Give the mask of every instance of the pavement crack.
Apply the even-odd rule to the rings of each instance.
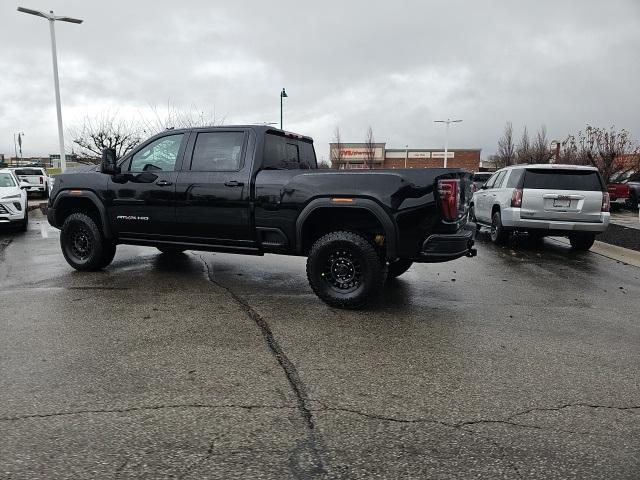
[[[87,409],[46,413],[39,413],[0,417],[0,421],[13,421],[36,418],[44,418],[90,414],[124,413],[170,409],[243,409],[249,411],[255,409],[291,409],[295,407],[276,405],[246,405],[224,404],[216,405],[212,404],[193,403],[189,404],[173,404],[161,405],[141,406],[106,409]]]
[[[297,459],[290,464],[291,469],[295,476],[302,478],[317,475],[326,474],[326,470],[320,457],[319,448],[319,442],[315,432],[316,428],[309,399],[304,385],[294,364],[288,357],[274,336],[269,323],[246,301],[230,288],[215,279],[211,268],[202,255],[198,255],[205,267],[208,280],[213,284],[225,291],[238,305],[244,312],[258,327],[272,355],[281,367],[296,398],[298,409],[309,432],[309,441],[301,444],[295,453]],[[303,458],[308,450],[312,458]],[[301,463],[305,463],[304,467]]]

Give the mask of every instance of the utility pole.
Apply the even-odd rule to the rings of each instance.
[[[405,145],[405,159],[404,166],[405,170],[407,168],[408,154],[408,145]]]
[[[55,16],[53,11],[46,13],[21,7],[16,8],[20,12],[42,17],[49,21],[51,41],[54,83],[57,117],[58,131],[60,154],[60,162],[61,170],[65,172],[66,166],[66,158],[64,148],[64,141],[59,84],[56,43],[54,22],[59,21],[80,24],[84,21],[82,20],[64,16]]]
[[[449,129],[450,124],[453,123],[459,123],[463,121],[464,120],[452,120],[448,118],[447,120],[436,120],[433,122],[438,123],[445,123],[446,125],[445,145],[444,158],[444,165],[443,163],[444,168],[447,168],[448,154]]]
[[[280,128],[282,131],[283,127],[283,98],[287,98],[288,96],[286,92],[284,86],[280,94]]]

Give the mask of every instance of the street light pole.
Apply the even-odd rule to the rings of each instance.
[[[283,98],[287,98],[288,96],[286,92],[284,86],[280,94],[280,128],[282,131],[283,127]]]
[[[405,159],[404,166],[405,170],[407,168],[408,154],[408,145],[405,145]]]
[[[450,124],[453,123],[459,123],[463,121],[461,120],[454,120],[449,119],[445,120],[436,120],[433,122],[438,123],[445,123],[446,125],[445,145],[444,160],[444,168],[447,168],[448,154],[449,129]]]
[[[61,106],[58,71],[55,32],[54,21],[61,21],[78,24],[82,24],[83,20],[73,18],[64,16],[55,16],[53,11],[46,13],[21,7],[16,8],[20,12],[42,17],[49,21],[51,42],[55,95],[57,115],[58,132],[60,153],[60,166],[62,171],[66,171],[66,158],[64,148],[64,140],[62,119]]]

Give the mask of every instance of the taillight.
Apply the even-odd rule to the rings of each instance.
[[[445,221],[453,221],[457,220],[459,204],[459,180],[455,179],[443,179],[438,181],[438,191],[440,198],[443,217]]]
[[[514,189],[512,194],[511,203],[511,207],[520,208],[522,204],[523,189]]]
[[[609,212],[610,208],[610,198],[609,193],[603,191],[603,195],[601,209],[602,212]]]

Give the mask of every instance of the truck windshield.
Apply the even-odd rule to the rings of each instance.
[[[527,169],[525,175],[524,184],[524,188],[533,189],[567,190],[588,191],[602,191],[603,187],[598,172],[594,170],[566,170],[551,168],[549,169]]]

